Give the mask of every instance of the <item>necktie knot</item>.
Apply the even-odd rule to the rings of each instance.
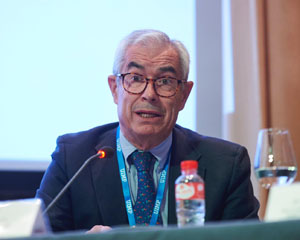
[[[136,151],[132,153],[131,157],[132,161],[136,168],[138,172],[145,171],[147,171],[148,172],[153,164],[154,156],[149,152],[144,152]]]

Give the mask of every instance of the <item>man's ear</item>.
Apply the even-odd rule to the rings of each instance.
[[[183,109],[188,98],[192,89],[194,83],[191,81],[187,81],[189,82],[186,82],[183,91],[182,89],[182,94],[181,99],[179,105],[179,111],[183,110]]]
[[[118,96],[117,81],[117,77],[113,75],[109,75],[108,78],[108,83],[113,97],[115,104],[118,104]]]

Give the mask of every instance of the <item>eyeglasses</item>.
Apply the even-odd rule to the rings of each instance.
[[[139,74],[133,73],[125,73],[123,74],[118,74],[115,76],[123,78],[122,79],[123,88],[128,92],[134,94],[140,94],[144,92],[150,80],[151,82],[152,80],[153,84],[154,90],[157,95],[163,97],[170,97],[174,96],[177,92],[179,88],[179,85],[187,82],[184,80],[179,80],[175,78],[169,77],[167,76],[154,79],[150,78],[146,78],[145,76]]]

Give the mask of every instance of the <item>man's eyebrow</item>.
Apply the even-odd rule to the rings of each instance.
[[[144,68],[145,67],[133,61],[131,62],[127,65],[127,69],[129,69],[133,67],[135,68],[142,69],[143,70]]]
[[[160,72],[164,72],[162,73],[166,72],[170,72],[176,74],[177,73],[174,67],[170,66],[165,66],[167,67],[163,67],[159,68]]]
[[[175,74],[177,73],[174,67],[170,66],[165,66],[167,67],[161,67],[160,66],[159,71],[163,73],[168,72],[174,73]],[[136,68],[144,70],[145,68],[145,67],[133,61],[132,61],[127,65],[127,69],[134,68]]]

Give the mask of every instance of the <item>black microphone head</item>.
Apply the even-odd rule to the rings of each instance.
[[[114,153],[115,152],[113,148],[108,146],[105,146],[101,148],[97,151],[99,152],[97,153],[104,152],[104,154],[102,154],[98,157],[101,158],[109,158],[113,157]]]

